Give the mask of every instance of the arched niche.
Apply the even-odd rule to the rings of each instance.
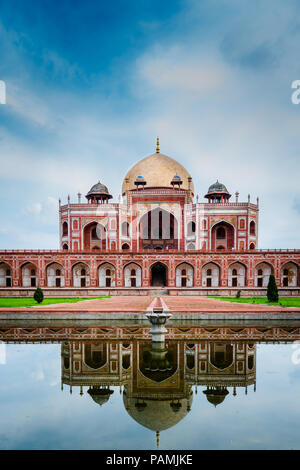
[[[219,286],[220,278],[220,267],[216,264],[212,262],[211,262],[209,263],[208,263],[202,267],[202,286],[205,287],[217,287]]]
[[[281,268],[281,285],[284,287],[296,287],[297,283],[299,268],[294,262],[289,262],[284,264]]]
[[[0,262],[0,287],[12,287],[12,270],[10,266],[6,263],[2,262],[1,264]]]
[[[75,264],[72,269],[73,285],[75,287],[89,287],[90,283],[90,271],[88,265],[82,262]]]
[[[182,263],[176,267],[176,287],[192,287],[193,285],[194,269],[190,264],[186,263]]]
[[[228,286],[233,287],[244,287],[246,284],[246,269],[245,265],[239,262],[237,262],[230,265],[228,271]]]
[[[100,266],[98,270],[99,280],[99,286],[102,287],[115,287],[116,285],[116,270],[114,266],[110,263],[105,263],[101,265]]]
[[[273,267],[269,264],[265,262],[262,262],[255,266],[255,286],[258,287],[267,287],[269,280],[270,275],[273,274]]]
[[[23,264],[21,268],[22,286],[25,287],[37,287],[38,283],[38,277],[37,273],[38,271],[36,265],[30,262]]]
[[[124,267],[124,279],[125,287],[141,287],[142,272],[141,268],[138,264],[134,263],[130,263]]]
[[[65,285],[65,281],[64,270],[63,266],[58,263],[54,262],[47,266],[46,270],[47,282],[47,286],[50,287],[64,287]]]
[[[99,369],[103,367],[107,362],[107,342],[102,342],[94,343],[88,342],[84,344],[84,362],[89,368],[94,369]]]

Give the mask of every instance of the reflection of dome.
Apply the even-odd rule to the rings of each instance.
[[[107,388],[100,388],[92,387],[94,388],[89,388],[87,392],[97,404],[101,406],[109,400],[110,396],[110,395],[114,393],[113,390],[111,390]]]
[[[211,185],[208,190],[208,194],[211,193],[216,193],[218,192],[223,193],[227,193],[229,194],[227,189],[225,185],[221,183],[218,182],[218,179],[217,182]]]
[[[190,409],[192,402],[192,392],[189,399],[185,398],[179,400],[181,407],[178,406],[175,413],[172,407],[172,400],[154,399],[143,399],[143,403],[147,405],[143,407],[143,411],[139,412],[139,407],[136,407],[137,398],[127,398],[125,390],[123,396],[124,405],[128,413],[136,422],[149,429],[155,431],[160,431],[165,430],[175,425],[185,417]]]
[[[145,188],[150,187],[171,187],[171,182],[173,179],[174,175],[179,175],[182,182],[181,189],[188,190],[188,179],[190,176],[186,169],[179,163],[175,160],[161,153],[156,153],[146,157],[138,162],[129,170],[124,179],[122,187],[122,194],[124,194],[127,189],[132,190],[136,189],[135,182],[139,175],[143,175],[143,179],[147,182]],[[191,190],[194,194],[194,187],[191,181]]]
[[[208,401],[215,406],[215,407],[223,402],[225,398],[228,394],[229,393],[227,389],[223,388],[218,388],[218,387],[215,389],[206,388],[208,389],[203,391],[204,395],[205,394]]]

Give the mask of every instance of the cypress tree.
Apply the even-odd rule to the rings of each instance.
[[[279,299],[277,286],[276,284],[275,277],[272,273],[269,278],[269,280],[267,290],[267,297],[269,302],[278,302]]]
[[[38,286],[34,293],[34,299],[37,303],[41,303],[43,301],[44,297],[44,295],[42,289],[39,287]]]

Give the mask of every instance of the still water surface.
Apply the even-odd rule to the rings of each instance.
[[[298,349],[300,344],[256,343],[253,339],[237,341],[187,339],[181,338],[167,340],[165,344],[153,346],[150,340],[75,340],[44,344],[5,344],[6,363],[0,365],[0,449],[156,449],[159,438],[159,449],[300,449],[300,369]]]

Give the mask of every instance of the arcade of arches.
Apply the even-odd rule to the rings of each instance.
[[[213,261],[202,264],[199,276],[197,278],[194,263],[178,262],[174,267],[170,266],[168,260],[151,262],[148,266],[132,261],[120,267],[113,262],[105,261],[94,267],[87,262],[77,262],[72,265],[70,272],[66,272],[64,265],[58,262],[52,262],[45,266],[43,276],[36,262],[24,262],[17,271],[13,270],[11,265],[7,263],[0,263],[0,288],[11,288],[16,286],[15,278],[17,273],[18,285],[26,288],[34,288],[41,285],[51,288],[62,288],[70,286],[78,288],[98,287],[109,288],[124,287],[128,288],[151,287],[162,287],[194,288],[198,286],[204,288],[214,288],[226,286],[233,288],[253,287],[266,288],[268,284],[270,274],[276,274],[274,267],[271,263],[264,261],[255,263],[254,269],[250,270],[247,264],[239,261],[230,263],[226,269],[222,269],[222,265],[218,262]],[[292,288],[300,287],[300,264],[294,261],[289,261],[281,264],[276,280],[278,286]]]

